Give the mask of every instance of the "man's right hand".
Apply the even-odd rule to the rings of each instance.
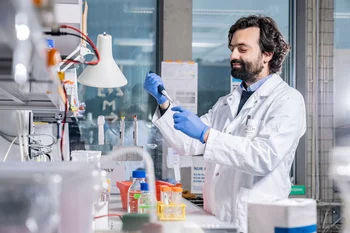
[[[161,77],[154,73],[147,73],[146,78],[144,84],[144,89],[150,93],[157,101],[160,105],[166,102],[167,100],[167,98],[160,93],[158,91],[158,86],[162,86],[164,87]]]

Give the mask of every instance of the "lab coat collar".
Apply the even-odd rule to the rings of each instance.
[[[279,75],[275,74],[273,74],[271,78],[266,81],[255,93],[257,93],[258,96],[269,96],[274,89],[283,81]]]
[[[270,79],[269,79],[257,90],[254,93],[245,104],[242,109],[241,111],[244,109],[253,107],[258,101],[261,97],[265,97],[267,96],[283,81],[279,75],[275,74],[274,73]],[[236,101],[239,103],[243,90],[241,86],[237,86],[233,91],[231,94],[226,97],[225,102],[230,106],[234,106],[237,104]]]

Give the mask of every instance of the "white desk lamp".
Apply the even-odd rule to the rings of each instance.
[[[127,80],[123,74],[120,70],[117,64],[115,63],[112,52],[112,36],[105,33],[103,34],[99,34],[97,40],[97,48],[100,54],[100,60],[98,64],[93,66],[87,66],[82,73],[78,78],[78,82],[84,85],[93,87],[102,88],[115,88],[124,86],[127,84]]]

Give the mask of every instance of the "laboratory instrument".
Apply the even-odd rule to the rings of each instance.
[[[161,189],[161,199],[157,204],[157,213],[159,220],[165,220],[169,221],[176,220],[185,220],[186,218],[186,205],[182,203],[182,193],[183,189],[181,187],[173,186],[172,187],[168,186],[162,186]],[[177,184],[178,186],[181,184]]]
[[[60,189],[62,185],[62,181],[61,176],[52,174],[52,175],[47,174],[47,176],[36,174],[37,178],[35,180],[34,174],[27,176],[29,174],[18,173],[20,174],[5,174],[0,177],[1,186],[0,187],[0,193],[1,197],[0,202],[0,232],[35,232],[29,230],[34,230],[38,233],[56,233],[60,227],[58,219],[59,213],[59,203]],[[28,230],[23,230],[28,228],[27,222],[31,222],[33,228]]]
[[[17,217],[24,216],[26,211],[33,217],[35,212],[48,211],[46,216],[43,217],[41,212],[38,216],[41,216],[42,220],[46,219],[49,221],[44,224],[53,223],[57,221],[59,232],[92,233],[93,204],[99,200],[102,181],[101,173],[90,163],[76,162],[72,163],[68,162],[52,162],[48,163],[26,162],[8,162],[4,163],[0,163],[0,172],[1,186],[0,190],[12,190],[11,195],[6,195],[8,199],[2,203],[12,200],[11,202],[21,204],[23,208],[15,205],[11,207],[16,211],[16,217],[14,220],[18,221],[25,220]],[[55,210],[54,203],[57,203],[57,213],[53,216],[51,213]],[[0,226],[6,226],[6,222],[0,221]],[[0,212],[7,210],[0,207]],[[37,230],[41,230],[39,223]],[[2,197],[6,196],[0,191]],[[38,191],[37,187],[43,187]],[[47,219],[51,216],[54,217],[49,220]],[[0,231],[1,232],[12,232],[10,231]],[[33,233],[39,231],[29,231]],[[23,231],[14,231],[18,233]],[[20,226],[19,222],[16,227]],[[17,189],[14,192],[13,188]],[[58,194],[53,194],[57,191]],[[26,194],[31,195],[26,197]],[[4,214],[9,214],[9,211]]]
[[[173,221],[186,220],[186,206],[184,203],[178,204],[169,203],[167,195],[165,195],[164,203],[158,202],[157,207],[157,211],[158,219],[161,221]]]

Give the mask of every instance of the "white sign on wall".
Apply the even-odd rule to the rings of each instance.
[[[204,181],[205,177],[205,170],[206,170],[204,158],[203,156],[194,156],[192,159],[191,178],[191,193],[196,194],[202,194],[203,190]]]
[[[173,100],[179,101],[181,106],[197,114],[198,84],[198,65],[196,62],[188,61],[163,61],[161,65],[161,76],[164,82],[165,88],[169,95]]]

